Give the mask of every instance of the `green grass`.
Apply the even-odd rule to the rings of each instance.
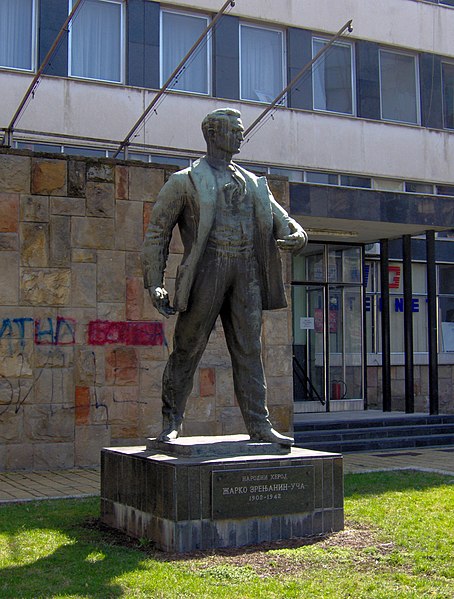
[[[454,598],[454,478],[410,471],[401,472],[348,475],[345,480],[346,531],[309,542],[289,542],[265,547],[180,556],[172,556],[153,551],[146,541],[133,541],[98,526],[99,499],[66,500],[4,506],[0,508],[0,599],[83,598],[218,598],[253,599],[270,598],[352,598],[356,599],[407,598]]]

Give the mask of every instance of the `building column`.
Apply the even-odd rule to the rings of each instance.
[[[414,401],[415,397],[414,390],[414,351],[413,328],[412,291],[412,259],[411,236],[406,234],[403,238],[403,276],[404,298],[404,342],[405,364],[405,413],[414,413]]]
[[[428,308],[428,329],[429,363],[429,413],[436,415],[439,411],[438,368],[437,326],[436,285],[435,239],[435,231],[426,231],[427,284]]]
[[[391,376],[390,343],[390,304],[389,281],[389,249],[388,240],[384,239],[380,241],[380,262],[381,284],[381,326],[382,348],[382,374],[383,412],[391,412]]]

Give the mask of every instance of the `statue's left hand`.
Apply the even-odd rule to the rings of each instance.
[[[281,250],[290,251],[293,253],[299,253],[307,244],[308,239],[305,231],[301,228],[292,233],[281,238],[276,240],[277,245]]]

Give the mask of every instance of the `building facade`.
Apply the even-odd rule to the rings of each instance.
[[[131,160],[184,167],[205,151],[199,123],[209,111],[227,105],[240,109],[247,129],[304,67],[309,65],[273,109],[247,135],[237,162],[287,187],[290,213],[308,230],[310,242],[304,255],[293,260],[291,275],[293,370],[288,378],[293,410],[301,412],[375,408],[391,410],[454,412],[454,178],[451,167],[454,151],[454,1],[443,0],[336,0],[237,0],[218,17],[220,1],[83,0],[56,46],[37,84],[18,115],[18,106],[76,2],[71,0],[4,0],[0,2],[0,125],[8,152],[60,154],[62,159],[90,158]],[[124,145],[120,145],[154,98],[159,100]],[[172,79],[173,71],[200,36],[203,40]],[[353,24],[328,48],[331,38],[351,19]],[[311,60],[324,48],[325,52],[310,66]]]

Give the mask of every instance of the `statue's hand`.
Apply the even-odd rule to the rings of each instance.
[[[152,302],[154,306],[158,311],[161,314],[167,318],[171,315],[175,314],[176,311],[170,304],[168,293],[163,287],[150,287],[149,291]]]
[[[290,251],[297,254],[307,245],[308,238],[306,232],[301,228],[288,235],[276,240],[277,245],[281,250]]]

